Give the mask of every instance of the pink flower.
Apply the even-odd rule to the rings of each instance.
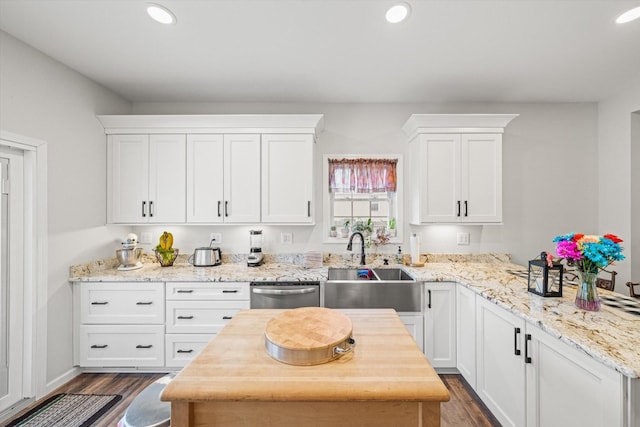
[[[570,260],[577,261],[581,259],[582,255],[577,246],[577,243],[573,241],[561,241],[557,243],[556,249],[558,257],[566,258]]]

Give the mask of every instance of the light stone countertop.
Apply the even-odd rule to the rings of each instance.
[[[563,286],[563,297],[546,298],[527,292],[527,281],[508,272],[508,270],[526,270],[527,267],[511,263],[509,255],[487,254],[469,256],[427,254],[425,267],[402,267],[419,281],[430,282],[452,281],[467,287],[486,299],[495,303],[566,343],[630,378],[640,378],[640,318],[603,305],[599,312],[588,312],[577,308],[573,302],[576,290],[574,286]],[[172,267],[160,267],[157,263],[145,262],[142,269],[127,271],[117,271],[115,259],[102,261],[71,267],[69,282],[82,282],[156,281],[160,282],[183,281],[223,282],[228,281],[295,280],[326,281],[328,267],[358,267],[358,255],[324,254],[322,267],[305,268],[304,259],[300,254],[269,257],[261,267],[248,267],[240,256],[223,257],[223,264],[215,267],[193,267],[184,260],[180,260]],[[367,254],[368,267],[382,266],[382,258]],[[599,289],[602,294],[612,293]]]

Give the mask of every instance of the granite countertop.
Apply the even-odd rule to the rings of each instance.
[[[563,286],[563,297],[546,298],[527,292],[527,280],[510,273],[513,269],[526,271],[527,267],[511,263],[509,255],[495,254],[463,255],[448,255],[428,254],[423,256],[427,263],[422,267],[402,266],[419,281],[430,282],[452,281],[467,287],[486,299],[495,303],[575,348],[588,354],[602,363],[631,378],[640,378],[640,358],[636,347],[640,340],[640,318],[603,305],[599,312],[588,312],[577,308],[573,303],[576,291],[574,286]],[[353,255],[324,254],[322,266],[306,264],[302,255],[267,257],[265,264],[259,267],[248,267],[241,258],[223,258],[223,264],[215,267],[193,267],[184,260],[180,260],[172,267],[161,267],[156,263],[146,261],[140,269],[128,271],[118,271],[115,260],[107,260],[71,267],[69,281],[74,282],[154,281],[201,281],[205,282],[279,280],[326,281],[328,267],[358,267],[359,256]],[[382,258],[368,255],[368,267],[383,267]],[[605,290],[598,290],[603,294],[612,294]]]

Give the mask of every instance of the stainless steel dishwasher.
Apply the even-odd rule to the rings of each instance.
[[[320,283],[316,281],[258,281],[250,283],[250,309],[287,309],[303,307],[320,307]]]

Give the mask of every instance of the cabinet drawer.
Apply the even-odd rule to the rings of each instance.
[[[166,300],[201,300],[205,299],[210,300],[249,300],[249,282],[207,282],[203,283],[187,282],[175,282],[166,284]]]
[[[167,334],[165,342],[165,362],[167,367],[184,367],[190,361],[199,354],[204,347],[217,335],[215,334]]]
[[[164,366],[164,325],[79,325],[79,365],[85,367],[149,367]]]
[[[89,283],[80,285],[80,323],[89,324],[164,324],[164,287],[162,283]]]
[[[167,333],[198,333],[209,334],[219,332],[231,319],[240,309],[249,309],[249,301],[167,301]]]

